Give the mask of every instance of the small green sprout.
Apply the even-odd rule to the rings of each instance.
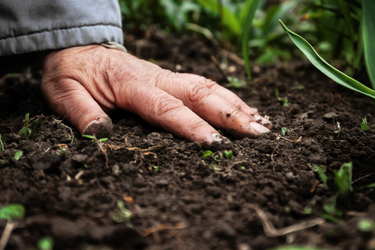
[[[228,76],[227,79],[229,82],[230,83],[225,86],[229,87],[238,88],[242,88],[246,86],[246,82],[237,78]]]
[[[292,104],[289,102],[288,103],[288,98],[286,97],[283,98],[279,97],[279,92],[278,88],[276,88],[275,93],[276,96],[278,100],[279,101],[283,103],[283,106],[288,106]]]
[[[39,117],[31,122],[30,123],[29,113],[26,113],[25,118],[23,121],[23,125],[24,124],[22,128],[19,132],[18,134],[21,136],[26,137],[30,136],[35,128],[39,125],[40,121]],[[33,119],[32,117],[31,121]]]
[[[290,132],[292,131],[286,128],[287,127],[282,127],[281,130],[282,136],[285,137],[286,132]]]
[[[95,136],[87,135],[83,135],[81,136],[89,139],[92,139],[93,142],[97,143],[97,141],[103,142],[108,140],[108,138],[102,138],[97,140]]]
[[[241,166],[242,171],[243,170],[245,170],[247,169],[243,166]]]
[[[233,153],[234,152],[225,150],[224,153],[226,159],[232,159],[233,157]]]
[[[85,168],[88,168],[88,166],[85,162],[85,164],[83,164]]]
[[[38,240],[37,245],[39,250],[51,250],[53,249],[54,241],[52,237],[48,236],[44,237]]]
[[[24,219],[25,209],[22,205],[18,204],[8,204],[0,209],[0,220],[4,220],[3,219],[10,221],[8,222],[12,222],[15,219]]]
[[[210,156],[213,155],[213,152],[209,150],[207,150],[203,152],[203,156],[201,157],[206,158]]]
[[[369,128],[369,126],[367,124],[367,118],[366,117],[362,119],[361,128],[361,130],[368,130]]]
[[[306,88],[302,85],[297,85],[299,86],[294,86],[293,89],[298,90],[303,90]]]
[[[3,151],[4,151],[4,145],[1,139],[1,133],[0,136],[0,152]]]
[[[159,167],[157,166],[153,166],[153,168],[157,173],[159,171]]]
[[[291,210],[292,209],[288,206],[285,206],[284,209],[286,213],[289,213]]]
[[[23,153],[23,151],[17,151],[15,154],[14,159],[18,160],[22,157]]]
[[[112,218],[114,222],[121,223],[125,222],[131,228],[130,219],[132,216],[132,212],[126,208],[123,201],[119,200],[117,202],[117,205],[119,209],[119,211],[118,211],[114,214]]]
[[[366,218],[362,218],[358,221],[357,226],[357,227],[360,231],[365,232],[371,232],[375,230],[375,223],[370,219]]]

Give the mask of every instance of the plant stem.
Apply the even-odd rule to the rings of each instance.
[[[0,240],[0,250],[4,250],[7,244],[10,237],[11,233],[16,226],[16,222],[12,222],[8,221],[4,230],[2,236]]]

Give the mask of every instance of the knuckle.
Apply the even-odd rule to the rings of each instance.
[[[204,86],[196,84],[190,84],[186,89],[186,98],[192,104],[201,102],[213,93],[210,91]]]
[[[184,106],[182,102],[182,101],[169,97],[162,96],[160,97],[155,98],[155,102],[154,106],[156,109],[155,111],[158,117],[159,116],[174,115],[180,111]]]

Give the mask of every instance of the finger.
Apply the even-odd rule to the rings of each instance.
[[[252,137],[256,137],[264,133],[268,133],[269,130],[256,122],[250,117],[233,105],[222,98],[206,87],[197,83],[191,82],[184,79],[173,77],[172,73],[159,76],[156,86],[183,102],[186,106],[205,120],[212,124],[216,127],[225,129],[235,137],[241,137],[245,136]]]
[[[202,85],[210,89],[216,94],[220,96],[237,108],[246,114],[252,117],[252,120],[257,122],[270,129],[273,127],[270,121],[259,115],[258,110],[250,107],[244,102],[235,94],[231,91],[210,80],[200,76],[191,74],[186,74],[176,73],[177,77],[180,77],[189,81],[197,83]]]
[[[118,107],[135,113],[151,124],[161,127],[165,130],[173,134],[187,139],[192,141],[196,141],[205,144],[210,144],[215,141],[219,142],[225,139],[214,129],[214,128],[184,105],[180,100],[178,100],[167,93],[153,86],[142,84],[138,84],[133,86],[124,84],[120,89],[118,98],[116,103]]]
[[[53,110],[59,115],[66,118],[73,126],[77,128],[82,135],[84,134],[93,135],[99,138],[108,138],[112,135],[113,127],[111,120],[98,104],[92,97],[90,93],[77,81],[70,79],[63,79],[55,82],[42,79],[42,91],[52,110]]]

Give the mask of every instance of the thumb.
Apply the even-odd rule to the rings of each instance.
[[[66,118],[74,127],[78,129],[81,134],[93,135],[99,138],[109,138],[113,131],[113,127],[112,122],[108,115],[104,112],[97,102],[93,98],[89,92],[78,81],[71,79],[61,79],[56,82],[46,81],[44,78],[41,85],[42,91],[51,109],[59,115]]]

